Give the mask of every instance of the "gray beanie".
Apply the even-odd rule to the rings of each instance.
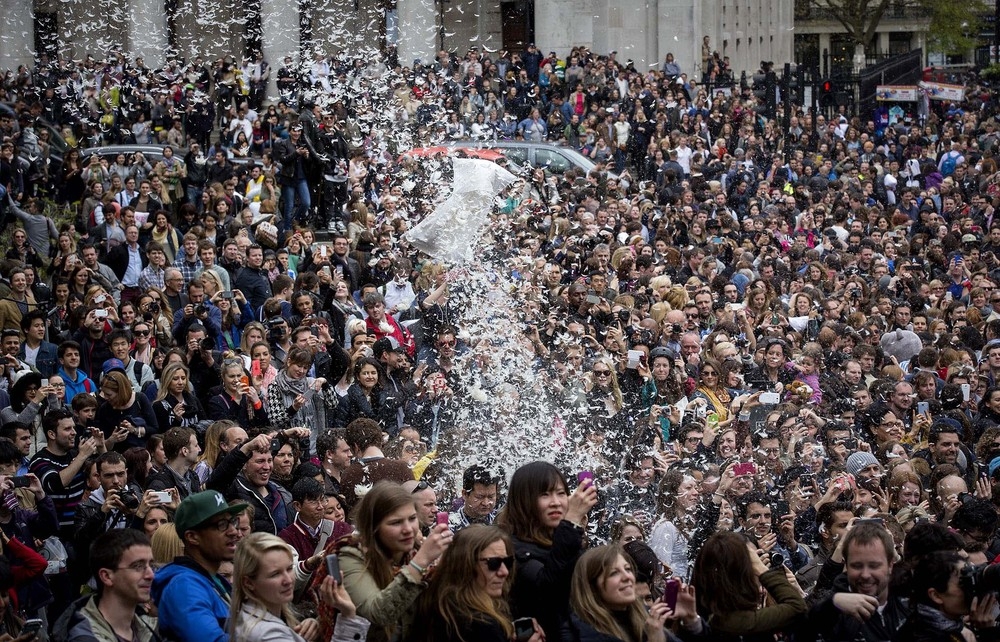
[[[874,464],[879,464],[877,458],[871,453],[862,451],[858,451],[850,455],[847,459],[845,464],[845,468],[848,473],[855,476],[863,469]]]

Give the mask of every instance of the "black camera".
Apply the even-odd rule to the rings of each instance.
[[[979,597],[1000,590],[1000,566],[987,563],[979,565],[966,564],[961,570],[959,578],[959,583],[967,602],[971,602],[973,597]]]
[[[199,304],[194,308],[194,312],[196,316],[202,316],[208,314],[208,307],[204,304]]]
[[[631,322],[631,311],[627,309],[623,309],[618,312],[618,320],[623,324],[627,324]]]
[[[268,330],[267,339],[269,343],[279,343],[285,338],[285,323],[283,318],[278,317],[276,318],[272,318],[267,321]]]
[[[118,496],[127,511],[134,511],[138,509],[140,503],[138,498],[134,493],[127,489],[123,489],[119,492]]]
[[[283,445],[282,441],[277,438],[273,438],[270,443],[270,450],[272,457],[277,456],[278,453]]]
[[[208,352],[212,351],[215,347],[216,343],[214,339],[210,337],[206,337],[201,340],[200,345],[200,349],[203,351]]]
[[[675,323],[671,325],[671,333],[674,334],[681,334],[682,330],[682,326],[679,324]]]
[[[161,311],[161,307],[159,301],[153,301],[147,304],[147,309],[149,313],[153,314],[157,314]]]

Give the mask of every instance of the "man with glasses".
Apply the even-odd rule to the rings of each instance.
[[[182,271],[176,267],[169,267],[164,272],[164,284],[163,293],[171,310],[179,310],[184,308],[188,303],[188,296],[183,292],[185,280]],[[162,306],[162,302],[154,301],[158,303]]]
[[[412,494],[417,510],[417,515],[423,537],[427,537],[436,523],[436,519],[439,509],[436,492],[425,480],[418,481],[413,480],[402,483],[402,488]]]
[[[987,370],[986,375],[988,378],[990,387],[995,386],[1000,379],[1000,339],[993,339],[987,343],[982,352],[983,358],[981,362],[981,373],[982,371],[983,361]],[[1000,304],[1000,297],[998,297],[998,304]]]
[[[199,642],[228,640],[226,629],[231,589],[230,583],[217,575],[222,562],[233,560],[238,539],[237,526],[239,516],[248,506],[244,503],[228,504],[222,494],[210,490],[191,495],[182,501],[176,513],[175,522],[176,532],[183,542],[185,555],[159,570],[153,582],[151,595],[158,608],[160,633],[164,638],[184,642]],[[269,451],[269,437],[263,434],[245,445],[261,446]]]
[[[65,639],[128,640],[146,642],[156,638],[154,628],[146,618],[140,615],[139,605],[149,601],[154,576],[153,555],[149,538],[142,532],[130,529],[109,531],[96,539],[91,546],[90,569],[97,588],[95,594],[81,598],[55,623],[55,631],[66,633]]]
[[[481,524],[490,525],[494,523],[497,514],[499,487],[499,483],[503,476],[502,469],[495,465],[491,467],[483,464],[475,464],[466,469],[463,474],[463,487],[462,491],[463,505],[449,514],[449,527],[454,533],[472,524]]]

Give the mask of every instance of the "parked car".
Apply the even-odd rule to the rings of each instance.
[[[562,174],[573,167],[588,173],[597,167],[595,163],[589,158],[572,148],[548,143],[541,143],[497,140],[499,141],[456,141],[447,143],[446,146],[466,148],[488,149],[501,151],[511,164],[520,165],[528,165],[533,168],[543,168],[554,174]]]

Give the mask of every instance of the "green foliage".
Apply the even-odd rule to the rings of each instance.
[[[976,0],[965,2],[956,2],[952,0],[917,0],[919,6],[930,13],[931,23],[928,35],[928,49],[933,52],[949,55],[965,54],[977,45],[977,36],[984,28],[984,16],[994,9]]]
[[[979,75],[981,79],[988,81],[995,81],[1000,80],[1000,64],[992,64],[981,71]]]

